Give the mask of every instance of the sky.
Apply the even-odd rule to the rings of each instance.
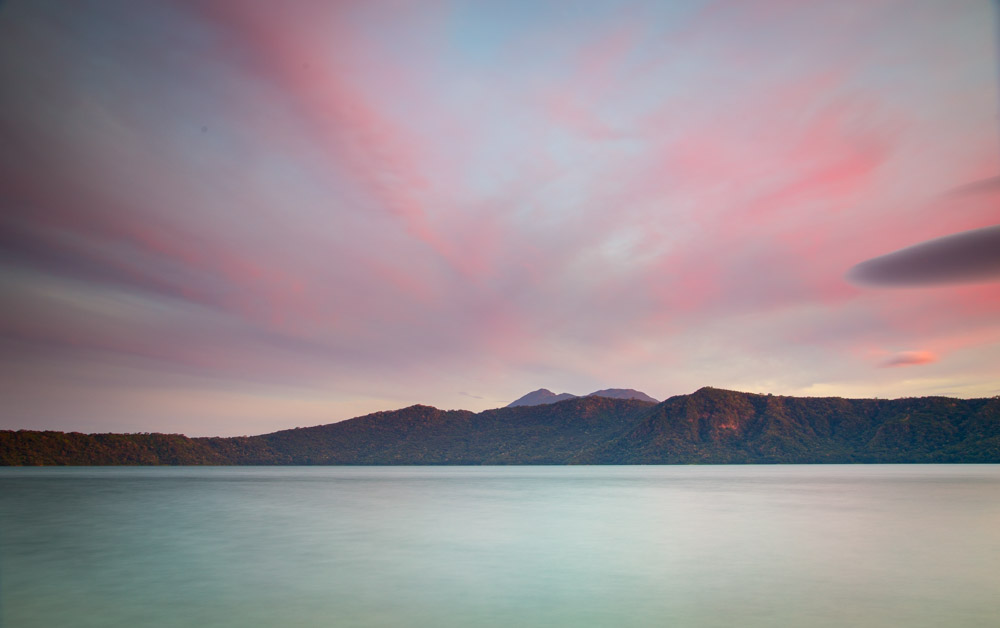
[[[221,1],[173,2],[6,0],[0,11],[0,428],[236,435],[321,424],[418,403],[477,411],[502,406],[536,388],[580,394],[611,387],[637,388],[659,399],[709,386],[773,394],[888,398],[933,395],[982,397],[1000,394],[1000,271],[897,277],[893,268],[932,272],[938,263],[913,261],[928,250],[976,248],[995,262],[1000,206],[996,9],[986,0],[547,2],[510,0],[317,2]],[[975,240],[937,241],[972,230]]]

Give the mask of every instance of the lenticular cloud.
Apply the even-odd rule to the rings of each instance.
[[[1000,224],[946,236],[911,246],[858,264],[849,271],[848,278],[854,283],[879,286],[892,286],[909,287],[931,285],[963,283],[977,283],[1000,280]]]

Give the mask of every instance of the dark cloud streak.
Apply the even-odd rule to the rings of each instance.
[[[951,189],[944,195],[947,197],[962,197],[973,196],[993,192],[1000,190],[1000,175],[980,180]]]
[[[54,230],[13,220],[0,220],[0,263],[11,268],[35,269],[55,276],[119,287],[127,290],[160,295],[183,301],[193,301],[220,308],[220,294],[227,292],[227,286],[219,281],[212,281],[202,272],[196,272],[174,261],[154,254],[127,240],[100,238],[67,230]]]
[[[857,284],[892,287],[910,287],[962,283],[975,283],[1000,280],[1000,225],[962,232],[918,244],[857,264],[847,274],[848,279]]]

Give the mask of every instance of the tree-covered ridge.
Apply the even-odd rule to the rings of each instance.
[[[1000,399],[957,399],[941,397],[908,398],[895,400],[793,397],[744,393],[705,387],[692,394],[670,398],[639,417],[633,430],[579,457],[575,462],[632,464],[713,463],[1000,462]]]
[[[209,465],[234,464],[209,447],[203,441],[176,434],[91,434],[20,430],[16,431],[0,431],[0,465],[11,466],[24,466],[69,465],[78,466],[101,465]]]
[[[546,405],[502,408],[478,413],[440,410],[419,405],[392,412],[380,412],[337,423],[252,436],[225,438],[199,438],[162,434],[91,434],[25,431],[0,431],[0,465],[160,465],[519,464],[826,463],[875,462],[1000,462],[1000,399],[959,399],[931,397],[892,400],[788,397],[703,388],[692,394],[673,397],[657,404],[631,399],[581,397]]]
[[[476,414],[466,411],[445,411],[419,405],[392,412],[381,412],[329,425],[282,431],[257,437],[234,439],[206,439],[211,447],[237,464],[565,464],[574,457],[630,429],[639,413],[653,405],[642,401],[586,397],[546,405],[495,409]]]

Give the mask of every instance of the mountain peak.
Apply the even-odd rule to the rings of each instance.
[[[632,389],[610,388],[590,393],[588,396],[602,397],[616,399],[635,399],[659,404],[658,400],[640,391]]]
[[[507,407],[530,406],[549,404],[573,398],[577,396],[567,393],[556,394],[546,388],[542,388],[529,393],[510,403]]]
[[[569,399],[578,398],[578,396],[568,393],[556,394],[546,388],[542,388],[527,394],[511,403],[507,407],[529,406],[549,404]],[[615,399],[633,399],[653,403],[658,403],[658,401],[642,392],[632,389],[608,388],[591,393],[585,397],[601,397]]]

